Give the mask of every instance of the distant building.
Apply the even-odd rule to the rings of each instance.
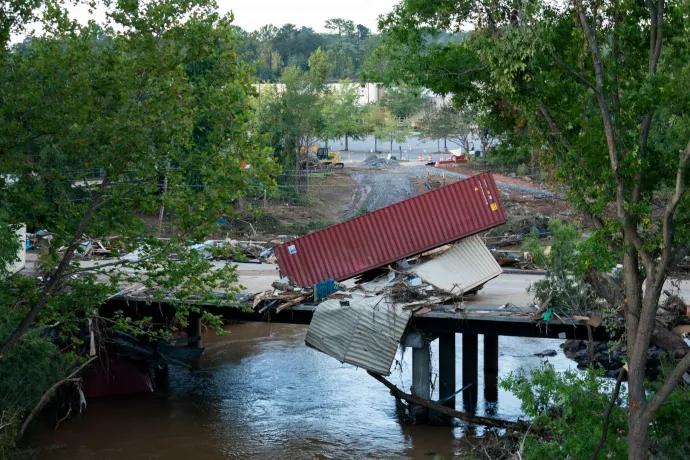
[[[355,82],[351,82],[350,84],[359,88],[359,105],[362,106],[380,101],[383,97],[385,93],[385,87],[380,83],[373,83],[369,82],[365,83]],[[445,103],[450,103],[450,96],[443,96],[436,94],[429,90],[424,89],[422,93],[435,107],[439,107]],[[280,95],[285,89],[284,83],[262,83],[253,85],[259,94],[264,93],[270,89],[275,89]],[[335,91],[341,89],[344,85],[338,81],[331,83],[327,83],[328,87]]]

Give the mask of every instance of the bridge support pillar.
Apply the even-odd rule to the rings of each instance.
[[[487,403],[495,403],[498,399],[498,379],[499,343],[498,336],[485,334],[484,337],[484,398]]]
[[[443,334],[439,336],[439,396],[444,406],[455,409],[456,375],[455,333]],[[447,398],[450,398],[446,401],[443,401]]]
[[[201,317],[196,314],[190,314],[188,321],[189,322],[187,334],[190,338],[194,337],[199,339],[188,342],[188,346],[194,348],[202,348],[202,342],[201,337],[202,333],[201,326]]]
[[[470,413],[475,412],[478,393],[478,334],[462,333],[462,374],[463,394],[463,402],[464,410]]]
[[[406,345],[412,347],[412,391],[417,396],[429,400],[431,396],[430,376],[431,378],[430,342],[423,334],[415,333],[408,336],[406,341]],[[411,406],[411,415],[414,422],[420,424],[426,424],[429,419],[429,412],[428,408],[415,405]]]

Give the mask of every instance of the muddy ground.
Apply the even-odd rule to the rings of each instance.
[[[462,167],[442,169],[414,165],[388,169],[366,169],[348,164],[344,169],[336,171],[331,176],[310,178],[307,192],[299,196],[282,193],[283,198],[257,202],[253,205],[264,214],[260,219],[248,218],[243,221],[251,221],[252,225],[248,226],[242,221],[233,223],[232,236],[256,237],[261,236],[269,237],[281,233],[299,235],[390,205],[478,173],[474,168]],[[516,218],[533,217],[538,221],[546,222],[550,219],[573,220],[575,216],[567,202],[557,193],[550,190],[544,185],[520,178],[493,174],[500,190],[504,206],[509,216]]]

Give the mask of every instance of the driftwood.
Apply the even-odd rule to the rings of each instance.
[[[286,308],[296,305],[300,303],[307,298],[303,296],[294,299],[282,304],[276,309],[276,313],[279,313]]]
[[[394,397],[407,401],[408,403],[426,407],[451,417],[470,423],[499,428],[518,429],[521,423],[499,419],[477,416],[455,410],[429,400],[424,399],[414,395],[406,393],[401,390],[382,376],[369,371],[367,373],[380,382],[390,390]]]
[[[651,340],[653,344],[670,353],[677,360],[682,358],[690,352],[690,348],[686,342],[678,335],[669,330],[663,325],[657,322],[653,331]]]
[[[92,362],[98,357],[94,356],[87,361],[74,371],[70,375],[64,379],[59,381],[52,386],[50,388],[42,397],[24,421],[21,426],[18,433],[18,439],[23,436],[31,421],[33,421],[43,408],[50,400],[58,388],[66,383],[75,382],[80,382],[82,377],[75,377],[80,373]]]

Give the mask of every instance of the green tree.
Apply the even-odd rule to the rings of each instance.
[[[607,283],[595,283],[615,309],[624,313],[628,354],[629,459],[646,458],[649,452],[649,425],[690,365],[690,355],[683,345],[675,357],[682,358],[657,392],[645,392],[645,368],[648,346],[658,330],[655,319],[667,274],[690,252],[688,220],[690,204],[687,194],[687,166],[690,159],[690,98],[683,82],[690,67],[690,19],[686,2],[657,0],[600,2],[579,0],[561,6],[541,1],[517,5],[511,1],[478,1],[456,9],[456,1],[442,0],[431,6],[415,1],[403,2],[379,24],[385,31],[391,75],[442,93],[453,93],[487,107],[499,132],[514,139],[521,137],[539,153],[539,160],[553,169],[555,180],[567,186],[569,201],[595,225],[595,236],[608,248],[588,260],[593,279],[610,268],[606,260],[612,253],[622,264],[623,290]],[[429,38],[440,30],[453,31],[470,22],[474,28],[471,39],[456,43],[430,44]]]
[[[257,124],[257,131],[266,136],[284,167],[286,171],[294,169],[296,178],[295,185],[299,189],[302,185],[299,172],[302,164],[308,157],[309,149],[322,134],[324,129],[322,89],[324,84],[319,75],[312,75],[295,67],[289,67],[283,70],[282,81],[282,86],[275,87],[262,94],[259,110],[260,114]]]
[[[381,104],[395,116],[399,118],[407,118],[420,112],[424,106],[427,100],[422,94],[422,88],[404,85],[399,86],[394,86],[386,87],[381,101]]]
[[[309,63],[309,73],[313,82],[318,86],[319,90],[322,90],[327,80],[332,76],[335,69],[335,58],[332,51],[326,51],[321,48],[319,48],[311,54],[308,61]]]
[[[345,151],[349,150],[348,139],[361,139],[365,134],[365,126],[363,120],[363,109],[358,105],[359,93],[357,84],[353,84],[348,80],[340,81],[338,87],[333,87],[328,94],[324,95],[323,108],[324,126],[323,139],[327,141],[333,139],[345,138]]]
[[[377,104],[372,104],[367,107],[364,118],[367,131],[373,135],[375,139],[375,151],[377,151],[377,147],[376,143],[379,139],[389,141],[390,144],[389,153],[393,154],[393,142],[404,143],[411,134],[411,130],[407,122],[399,120],[392,112],[385,107]]]
[[[422,137],[435,140],[444,139],[444,149],[447,149],[447,141],[450,141],[462,147],[465,152],[469,152],[472,148],[470,137],[473,132],[473,126],[474,120],[471,113],[461,111],[448,104],[444,104],[439,107],[433,107],[427,110],[420,121],[419,129]]]
[[[196,294],[208,299],[214,289],[235,290],[233,269],[214,270],[199,253],[183,249],[205,237],[215,228],[215,212],[233,213],[233,200],[244,195],[256,179],[272,185],[273,161],[257,136],[248,135],[252,115],[247,95],[253,95],[251,69],[238,58],[231,18],[216,15],[214,2],[160,0],[142,5],[125,2],[113,4],[104,28],[92,24],[82,27],[72,22],[45,25],[51,33],[2,52],[0,70],[0,171],[0,202],[12,223],[25,223],[31,228],[50,228],[56,238],[42,264],[49,280],[43,285],[26,286],[25,298],[10,318],[13,332],[4,337],[0,349],[0,365],[37,324],[59,321],[64,334],[74,333],[123,282],[139,282],[155,290],[157,296],[184,299]],[[138,260],[118,259],[106,267],[86,269],[75,262],[75,253],[85,234],[94,239],[117,234],[126,248],[143,252]],[[163,207],[173,217],[169,241],[156,239],[157,227],[148,226],[145,219]],[[186,326],[188,314],[201,314],[218,328],[221,319],[188,304],[176,305],[179,325]],[[156,337],[165,334],[162,325],[122,318],[117,327],[146,330]],[[173,253],[180,255],[179,263],[168,257]],[[253,166],[246,171],[243,162]]]
[[[351,36],[355,34],[355,26],[354,21],[340,18],[334,18],[326,21],[324,27],[329,30],[336,32],[339,37],[346,37]]]

